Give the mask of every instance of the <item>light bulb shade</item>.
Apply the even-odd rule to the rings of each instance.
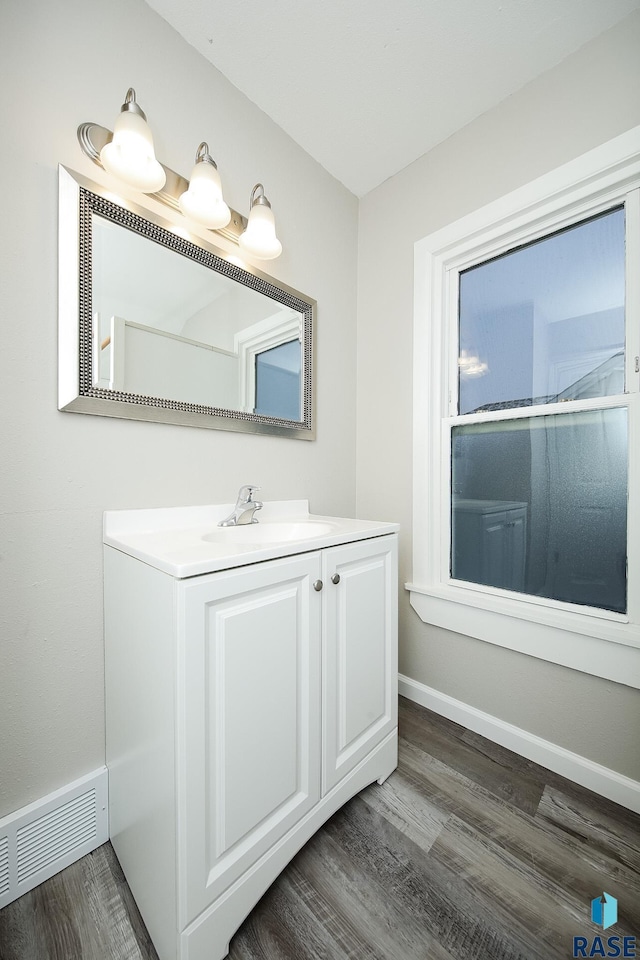
[[[103,147],[100,153],[100,161],[107,172],[133,187],[145,193],[153,193],[162,189],[166,180],[166,175],[162,166],[155,157],[152,135],[144,114],[135,102],[135,93],[130,89],[121,112],[115,122],[113,139]]]
[[[219,229],[225,227],[231,219],[231,212],[223,198],[220,178],[215,164],[209,155],[207,146],[204,142],[200,146],[196,155],[196,162],[191,177],[188,190],[179,197],[179,205],[182,212],[186,217],[210,229]]]
[[[243,251],[260,259],[274,259],[282,253],[282,246],[276,235],[274,218],[270,204],[262,191],[262,195],[253,200],[256,190],[262,185],[257,185],[252,193],[252,204],[246,229],[239,239],[239,246]]]

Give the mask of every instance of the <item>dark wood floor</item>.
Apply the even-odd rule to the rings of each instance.
[[[232,940],[230,960],[481,960],[568,960],[574,934],[591,938],[601,932],[590,921],[590,901],[604,891],[618,898],[619,920],[606,934],[638,936],[640,956],[640,817],[406,700],[400,702],[400,764],[385,785],[369,787],[340,810],[310,841],[275,882]],[[158,960],[109,843],[0,912],[0,959],[12,960]]]

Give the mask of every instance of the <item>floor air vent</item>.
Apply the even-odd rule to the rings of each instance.
[[[108,840],[107,787],[107,769],[102,768],[0,821],[0,909],[15,899]]]
[[[8,843],[8,839],[7,836],[0,838],[0,899],[8,893],[9,889],[9,866]]]

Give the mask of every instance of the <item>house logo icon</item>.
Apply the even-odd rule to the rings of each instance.
[[[605,892],[601,897],[594,898],[591,902],[591,916],[592,922],[606,929],[613,925],[617,922],[617,911],[618,903],[617,899]]]
[[[634,958],[639,955],[636,952],[636,937],[617,934],[604,936],[598,934],[592,937],[584,936],[573,936],[573,958],[615,957]],[[618,902],[616,898],[605,892],[591,901],[591,919],[593,923],[605,930],[618,922]]]

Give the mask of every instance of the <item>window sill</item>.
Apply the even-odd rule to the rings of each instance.
[[[638,628],[614,613],[606,617],[598,617],[539,604],[520,595],[515,598],[452,586],[426,586],[410,583],[405,585],[410,594],[411,605],[423,622],[561,665],[640,689],[640,638]]]

